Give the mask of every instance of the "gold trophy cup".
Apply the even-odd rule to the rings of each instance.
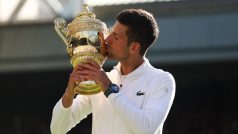
[[[71,63],[74,67],[79,64],[79,63],[84,62],[88,59],[92,59],[93,60],[101,66],[102,66],[105,60],[105,52],[106,54],[104,45],[104,34],[106,34],[107,28],[106,24],[98,19],[96,19],[96,17],[94,13],[90,12],[87,5],[84,5],[84,8],[82,12],[78,15],[76,19],[75,19],[67,25],[66,26],[66,21],[62,18],[56,18],[54,22],[55,24],[54,28],[58,34],[63,40],[66,45],[66,50],[69,55]],[[81,94],[88,95],[99,93],[101,90],[100,86],[95,83],[94,81],[90,80],[84,80],[86,81],[78,82],[76,84],[74,90],[77,94]]]

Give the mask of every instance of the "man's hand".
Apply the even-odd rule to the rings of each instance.
[[[98,84],[99,84],[103,92],[106,90],[111,82],[109,78],[108,78],[106,74],[96,62],[90,59],[87,59],[87,61],[83,63],[79,64],[80,71],[79,69],[78,73],[82,79],[87,80],[92,80],[96,82]]]
[[[80,82],[86,80],[92,80],[96,82],[101,88],[104,93],[106,89],[107,90],[108,87],[111,82],[109,78],[108,78],[106,74],[96,62],[90,59],[87,60],[87,61],[76,66],[70,75],[68,86],[62,98],[62,102],[64,107],[70,107],[72,104],[74,97],[76,94],[74,90],[74,89],[76,82]]]
[[[76,82],[80,82],[84,79],[79,73],[79,71],[82,71],[83,69],[81,66],[77,65],[74,69],[70,75],[69,81],[68,82],[68,86],[62,98],[62,102],[64,107],[66,108],[71,106],[73,101],[74,97],[76,94],[74,90],[74,89]]]

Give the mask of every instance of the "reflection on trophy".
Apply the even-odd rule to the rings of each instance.
[[[79,64],[79,63],[84,62],[88,59],[92,59],[93,60],[101,66],[102,66],[105,60],[105,46],[103,41],[104,37],[105,32],[106,33],[107,29],[106,24],[98,19],[95,18],[95,14],[91,12],[89,12],[88,6],[84,4],[84,10],[80,13],[78,17],[71,22],[66,26],[66,22],[64,19],[60,18],[55,19],[54,24],[55,22],[55,29],[56,31],[63,40],[66,45],[66,49],[68,54],[69,54],[71,63],[74,67]],[[76,83],[76,85],[74,89],[75,92],[79,94],[85,94],[89,95],[91,94],[95,94],[101,91],[99,84],[98,86],[94,81],[88,80],[87,80],[80,82]]]

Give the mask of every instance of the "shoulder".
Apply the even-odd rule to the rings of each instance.
[[[162,70],[163,69],[158,69],[151,66],[151,67],[146,70],[148,70],[147,73],[148,71],[147,75],[147,79],[149,79],[149,85],[153,85],[156,88],[160,87],[161,88],[166,87],[170,87],[171,89],[175,88],[175,80],[173,76],[170,72]]]
[[[153,79],[158,80],[168,80],[169,79],[174,80],[174,78],[172,74],[170,72],[162,70],[163,69],[159,69],[152,66],[151,65],[148,69],[147,67],[148,76],[151,76]]]
[[[175,94],[176,86],[174,77],[173,76],[170,72],[165,71],[161,69],[152,68],[150,73],[152,73],[152,74],[149,79],[149,83],[148,83],[147,87],[150,87],[150,96],[153,96],[158,97],[158,98],[167,96],[169,99],[171,95],[173,97],[171,97],[172,99]]]
[[[144,71],[146,72],[147,76],[151,77],[157,80],[160,79],[160,80],[165,79],[174,79],[173,75],[169,72],[167,71],[161,70],[163,69],[156,68],[152,65],[150,63],[148,59],[146,59],[145,62],[146,63],[145,66],[146,69]]]

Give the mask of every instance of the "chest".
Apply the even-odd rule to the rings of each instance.
[[[150,93],[150,87],[148,85],[149,79],[147,79],[143,77],[131,79],[127,79],[126,77],[118,80],[115,82],[119,85],[121,85],[120,92],[123,93],[128,100],[135,105],[140,108],[143,108],[143,106],[145,103]]]

